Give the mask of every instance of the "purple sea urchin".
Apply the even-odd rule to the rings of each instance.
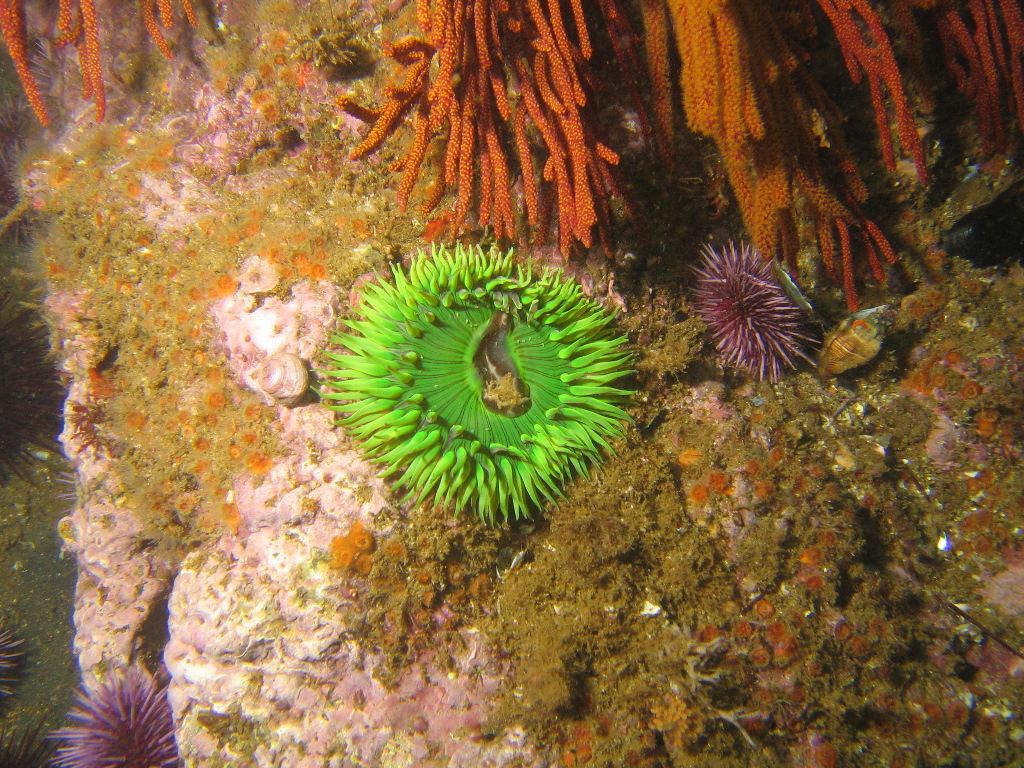
[[[55,450],[61,422],[60,411],[65,392],[50,359],[47,329],[30,310],[19,308],[11,295],[0,289],[0,467],[21,475],[30,458],[29,445]]]
[[[707,245],[703,247],[704,261],[696,271],[698,281],[695,290],[698,314],[710,327],[718,350],[726,364],[771,381],[780,379],[785,369],[795,367],[795,357],[799,356],[813,363],[804,350],[815,341],[803,333],[803,312],[778,283],[773,274],[770,263],[765,261],[757,250],[745,244],[730,243],[723,249],[717,250]]]
[[[57,751],[56,765],[63,768],[168,768],[179,764],[170,707],[164,690],[148,675],[133,668],[121,676],[112,678],[91,695],[78,692],[79,705],[69,714],[79,724],[59,729],[54,736],[63,742]]]

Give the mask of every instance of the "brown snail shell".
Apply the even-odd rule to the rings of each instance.
[[[825,337],[818,355],[818,370],[822,378],[828,378],[861,365],[871,360],[879,353],[886,333],[891,326],[891,309],[889,305],[883,305],[854,313],[841,322],[834,330]]]
[[[293,406],[302,400],[309,387],[309,370],[305,360],[292,353],[281,352],[269,356],[255,372],[253,379],[258,388],[275,402],[285,406]]]

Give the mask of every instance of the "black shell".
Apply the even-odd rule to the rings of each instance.
[[[991,201],[973,210],[962,217],[945,233],[943,245],[948,255],[964,258],[979,267],[993,266],[1024,257],[1024,178],[1015,182]]]

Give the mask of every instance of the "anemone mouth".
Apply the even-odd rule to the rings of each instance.
[[[511,418],[522,415],[530,409],[532,403],[529,392],[529,387],[523,379],[509,346],[510,342],[509,334],[513,327],[510,315],[502,310],[493,314],[478,344],[473,359],[477,375],[482,385],[481,402],[491,413]]]
[[[396,268],[393,282],[367,286],[361,296],[364,319],[348,323],[352,332],[332,337],[347,352],[326,354],[332,367],[324,371],[324,400],[343,415],[339,421],[361,442],[365,456],[384,467],[381,474],[407,490],[404,500],[430,500],[457,511],[472,506],[488,524],[500,517],[529,517],[531,510],[560,497],[563,483],[574,474],[585,474],[631,420],[621,407],[632,392],[609,385],[630,372],[631,355],[624,348],[625,338],[610,328],[612,317],[583,295],[578,285],[556,269],[534,270],[513,263],[513,253],[459,248],[454,251],[442,248],[415,256],[407,274]]]

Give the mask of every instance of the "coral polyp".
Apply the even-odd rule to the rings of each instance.
[[[333,368],[323,371],[328,386],[322,395],[343,416],[340,421],[361,443],[367,458],[384,466],[382,474],[407,490],[404,500],[430,500],[457,513],[470,506],[490,525],[498,519],[530,517],[532,510],[561,497],[563,484],[574,474],[586,474],[631,420],[622,408],[632,391],[612,384],[630,373],[632,356],[612,324],[612,316],[583,294],[578,284],[556,269],[516,265],[512,253],[459,247],[455,249],[437,248],[413,257],[408,274],[395,267],[393,283],[370,284],[362,290],[360,307],[365,319],[349,322],[352,332],[332,337],[348,354],[327,354]]]

